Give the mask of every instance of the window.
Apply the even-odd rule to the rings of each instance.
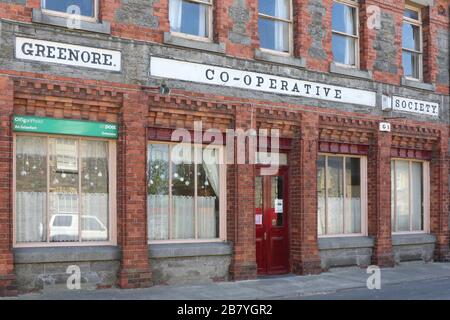
[[[93,20],[97,18],[98,8],[98,0],[42,0],[42,8],[47,11],[52,13],[61,15],[78,14],[83,18]]]
[[[206,147],[185,145],[181,147],[177,144],[150,143],[148,147],[148,171],[147,175],[148,197],[148,227],[149,241],[191,241],[224,240],[224,223],[225,211],[224,203],[225,197],[223,192],[225,187],[224,178],[219,159],[223,157],[222,147]]]
[[[424,162],[405,160],[393,160],[391,163],[391,204],[392,232],[396,233],[409,232],[424,232],[427,227],[428,197],[429,192],[428,179],[428,163]]]
[[[259,16],[258,23],[260,43],[260,48],[287,53],[292,53],[291,33],[292,35],[292,17],[291,0],[259,0]]]
[[[178,33],[199,38],[212,38],[212,0],[170,0],[169,5],[169,10],[170,30],[174,33]]]
[[[343,0],[341,1],[334,1],[332,11],[332,48],[334,60],[337,63],[349,66],[358,67],[359,63],[359,38],[358,5],[357,1],[347,0]]]
[[[317,184],[318,196],[318,232],[319,236],[351,235],[356,234],[360,235],[366,233],[365,227],[366,223],[366,158],[353,157],[349,156],[319,155],[318,162]]]
[[[114,142],[66,137],[62,138],[49,136],[17,135],[15,145],[15,241],[17,246],[24,246],[32,244],[73,245],[88,243],[112,243],[113,235],[112,231],[114,201],[113,197],[114,179],[113,168],[115,148]]]
[[[406,77],[422,81],[422,63],[423,59],[422,40],[422,28],[421,13],[418,8],[407,6],[404,12],[402,38],[402,56],[404,75]]]

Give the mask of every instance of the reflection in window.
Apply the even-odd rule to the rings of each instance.
[[[169,12],[170,28],[171,32],[182,33],[200,37],[208,38],[211,34],[211,24],[212,4],[211,0],[169,0]]]
[[[357,66],[358,44],[358,11],[357,2],[349,0],[344,2],[339,2],[337,1],[333,2],[332,17],[332,46],[334,61],[338,63],[351,66]]]
[[[405,77],[413,78],[421,81],[422,75],[422,23],[419,9],[406,9],[404,12],[404,16],[402,32],[402,43],[403,51],[402,58],[404,74]]]
[[[187,145],[179,145],[151,143],[148,148],[148,226],[149,240],[172,240],[218,239],[220,235],[220,201],[221,179],[219,157],[220,148],[212,147],[205,148],[197,147],[193,148]]]
[[[290,0],[259,0],[259,16],[258,23],[260,43],[260,47],[263,48],[277,51],[289,53],[291,45],[290,42],[290,35],[292,26],[291,11],[291,4]]]
[[[424,163],[420,162],[403,160],[393,160],[391,164],[391,174],[392,178],[391,193],[392,232],[411,232],[424,231],[424,183],[423,179],[424,173]]]
[[[75,12],[80,12],[81,16],[91,17],[95,17],[95,12],[96,0],[42,0],[42,8],[53,11],[57,11],[57,12],[73,14]],[[74,11],[74,6],[76,6],[76,11]]]
[[[108,164],[109,154],[108,142],[67,138],[55,138],[24,136],[18,136],[16,142],[16,214],[17,232],[16,239],[17,243],[54,242],[109,241],[109,179]]]
[[[360,234],[363,232],[362,227],[362,211],[361,158],[338,156],[320,155],[318,159],[317,178],[318,206],[318,235],[327,235]]]

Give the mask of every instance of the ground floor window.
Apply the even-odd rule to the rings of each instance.
[[[318,159],[317,178],[318,206],[318,236],[354,235],[359,234],[365,234],[366,208],[366,158],[359,157],[332,155],[321,154]]]
[[[426,162],[407,160],[392,160],[391,165],[391,216],[392,232],[396,233],[409,232],[422,232],[426,231],[429,191],[429,164]]]
[[[84,139],[72,137],[61,137],[30,135],[17,135],[15,139],[15,238],[17,244],[66,244],[106,242],[111,242],[111,224],[112,215],[110,187],[115,178],[111,173],[111,168],[115,152],[115,143],[109,141]]]
[[[223,191],[225,187],[223,168],[220,161],[223,157],[222,147],[216,146],[194,146],[164,143],[149,143],[148,148],[147,192],[148,196],[148,231],[149,241],[188,241],[217,240],[224,239],[224,223],[225,212]]]

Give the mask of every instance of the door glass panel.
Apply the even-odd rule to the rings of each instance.
[[[272,226],[276,226],[279,227],[283,226],[284,204],[284,198],[283,181],[283,177],[278,176],[276,177],[271,177],[271,203],[273,206],[273,216],[271,217],[271,221]]]
[[[343,211],[344,203],[343,180],[343,157],[328,157],[327,185],[328,193],[328,220],[327,224],[328,226],[327,230],[328,230],[327,234],[342,234],[344,230],[343,229]]]
[[[346,204],[347,204],[345,220],[345,234],[356,233],[361,233],[361,193],[360,158],[346,158]]]
[[[49,171],[50,175],[49,198],[49,212],[50,218],[49,227],[50,231],[49,234],[50,242],[68,242],[79,241],[79,180],[78,141],[74,139],[58,138],[49,139]]]
[[[255,178],[255,213],[256,225],[262,225],[263,223],[263,177],[259,176]]]

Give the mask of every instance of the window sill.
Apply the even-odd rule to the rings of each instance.
[[[330,64],[330,72],[342,75],[350,76],[351,77],[360,78],[370,80],[374,79],[371,71],[367,71],[361,70],[355,68],[347,67],[342,66],[335,63]]]
[[[413,245],[430,244],[434,244],[436,241],[436,237],[435,235],[427,234],[414,233],[412,234],[392,235],[392,242],[393,246]]]
[[[225,53],[226,47],[224,43],[216,43],[204,41],[190,39],[186,37],[178,36],[174,35],[169,32],[164,32],[164,43],[170,45],[190,48],[204,51],[208,51],[223,54]]]
[[[67,25],[68,25],[68,18],[49,14],[43,12],[39,9],[33,9],[32,14],[32,22],[37,23],[49,25],[57,26],[69,29]],[[74,28],[70,30],[80,30],[98,33],[107,34],[111,34],[110,23],[105,21],[101,22],[92,22],[80,20],[80,24],[79,28]]]
[[[232,251],[231,244],[228,242],[220,242],[216,243],[197,243],[175,244],[149,244],[149,258],[167,258],[184,257],[207,256],[216,256],[231,255]]]
[[[425,90],[426,91],[430,91],[434,92],[436,89],[434,84],[426,83],[409,79],[405,77],[402,77],[401,82],[402,85],[405,86],[417,89]]]
[[[320,238],[318,240],[319,250],[336,250],[343,249],[364,248],[370,248],[374,246],[374,241],[372,237],[357,236],[353,237],[350,236],[346,237],[342,237]]]
[[[71,262],[96,261],[107,261],[120,260],[120,251],[118,247],[114,246],[90,246],[88,247],[50,247],[28,248],[18,248],[14,249],[14,262],[18,264],[37,263]]]
[[[255,59],[267,62],[271,62],[272,63],[285,65],[292,66],[300,68],[305,68],[306,66],[306,62],[304,58],[299,58],[288,55],[280,55],[263,50],[259,49],[255,49]]]

